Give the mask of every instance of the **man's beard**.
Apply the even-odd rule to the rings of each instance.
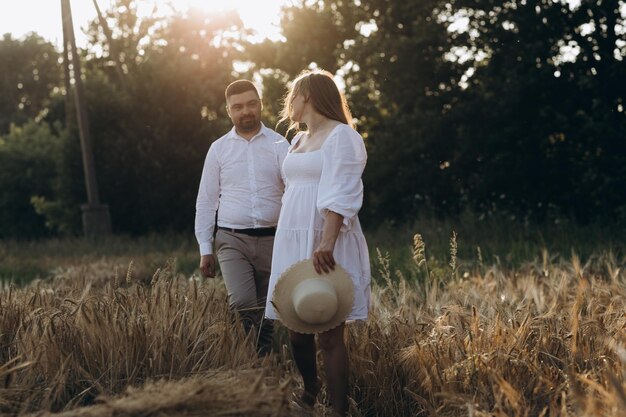
[[[244,132],[248,132],[253,131],[259,128],[260,124],[260,120],[258,119],[254,116],[248,116],[250,117],[240,118],[237,124],[237,129]]]

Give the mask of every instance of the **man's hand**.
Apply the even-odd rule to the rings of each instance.
[[[212,253],[208,255],[202,255],[200,262],[200,270],[203,276],[207,278],[215,278],[215,264],[216,266],[215,257]]]

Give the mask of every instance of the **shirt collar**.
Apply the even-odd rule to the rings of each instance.
[[[249,140],[250,142],[256,139],[262,135],[268,136],[267,131],[269,130],[261,121],[261,127],[258,133]],[[233,126],[228,135],[229,139],[236,139],[247,140],[243,138],[236,132],[236,131],[235,127]]]

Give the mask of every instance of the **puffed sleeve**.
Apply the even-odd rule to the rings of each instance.
[[[324,219],[329,210],[343,216],[342,232],[350,231],[363,202],[363,184],[361,178],[366,164],[367,156],[362,137],[353,129],[346,125],[341,125],[334,130],[321,148],[322,156],[322,170],[317,199],[317,209]]]

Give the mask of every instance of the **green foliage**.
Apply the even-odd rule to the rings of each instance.
[[[485,58],[474,63],[476,70],[459,102],[452,111],[452,122],[457,125],[458,158],[451,166],[460,165],[460,171],[472,175],[463,185],[474,207],[483,211],[502,209],[523,216],[542,218],[555,212],[586,223],[599,218],[614,218],[626,204],[626,142],[626,116],[619,108],[626,92],[622,81],[626,76],[623,50],[619,51],[616,32],[618,20],[623,24],[618,2],[585,2],[573,9],[563,2],[481,2],[460,0],[453,3],[449,15],[462,12],[469,16],[469,31],[451,36],[456,47],[485,52]],[[579,54],[573,62],[560,48],[568,44],[580,47]],[[596,29],[583,35],[583,24],[593,25]]]
[[[228,43],[214,45],[211,41],[238,22],[236,18],[216,20],[194,15],[187,17],[175,16],[167,20],[165,25],[155,32],[153,41],[146,49],[137,44],[128,46],[137,57],[124,76],[123,82],[107,73],[107,61],[91,62],[86,86],[96,161],[96,169],[100,184],[101,200],[110,205],[114,230],[135,233],[154,231],[189,229],[193,223],[194,209],[197,187],[204,159],[210,143],[229,130],[223,95],[224,87],[230,80],[234,46]]]
[[[282,9],[281,26],[285,40],[277,42],[266,41],[259,44],[246,44],[245,57],[258,68],[280,69],[293,78],[303,70],[313,66],[325,69],[334,73],[342,66],[347,57],[344,41],[352,39],[357,34],[355,26],[359,15],[358,10],[352,2],[323,2],[302,0]]]
[[[418,212],[435,208],[438,214],[448,214],[455,210],[449,206],[461,204],[458,198],[459,184],[449,170],[440,168],[455,154],[456,145],[450,131],[448,112],[458,90],[456,81],[466,69],[442,58],[451,45],[445,26],[437,20],[437,8],[443,2],[434,0],[415,2],[362,1],[362,11],[376,29],[369,34],[363,31],[349,51],[354,64],[347,70],[346,83],[354,114],[359,118],[359,128],[366,138],[370,157],[364,180],[368,186],[366,221],[371,222],[375,219],[386,218],[401,222],[415,217]]]
[[[197,271],[199,260],[197,245],[192,234],[149,234],[139,237],[118,234],[114,236],[101,237],[96,240],[77,236],[54,237],[32,240],[22,240],[6,239],[0,242],[0,281],[25,284],[35,279],[45,279],[51,277],[61,268],[71,268],[85,263],[96,264],[106,259],[115,266],[115,270],[107,269],[112,273],[119,269],[119,275],[125,274],[132,261],[134,268],[134,277],[149,282],[155,271],[167,261],[171,264],[172,272],[190,276]]]
[[[43,217],[39,216],[31,203],[31,199],[38,199],[49,198],[57,175],[56,165],[60,152],[62,139],[51,132],[50,127],[44,123],[30,122],[21,127],[11,126],[10,132],[0,138],[0,209],[0,238],[12,237],[23,238],[48,235]]]
[[[0,40],[0,135],[8,132],[11,124],[22,125],[32,118],[40,116],[45,110],[51,93],[54,88],[59,86],[61,79],[61,68],[57,62],[59,55],[52,44],[35,34],[30,34],[22,40],[13,39],[10,34],[6,34]]]
[[[265,124],[269,127],[275,129],[280,133],[286,135],[287,123],[277,126],[280,117],[279,115],[283,108],[286,91],[285,85],[289,82],[289,75],[281,70],[269,70],[261,72],[261,77],[263,85],[263,100],[264,106],[262,116]]]
[[[218,18],[201,15],[177,16],[159,19],[138,17],[135,2],[121,1],[106,16],[109,22],[116,21],[113,42],[109,45],[95,24],[89,27],[92,45],[101,47],[108,55],[100,57],[87,57],[85,89],[101,201],[109,205],[115,231],[131,233],[188,229],[192,228],[197,187],[204,159],[210,143],[229,130],[223,95],[224,88],[232,79],[231,71],[235,48],[234,42],[227,39],[218,44],[213,41],[241,23],[236,15]],[[34,200],[39,210],[47,216],[49,225],[58,231],[73,232],[80,230],[78,208],[85,200],[80,148],[75,122],[70,127],[71,137],[62,147],[58,184],[51,198]],[[122,65],[122,78],[114,68],[116,61]],[[142,43],[148,36],[151,42]]]
[[[317,2],[315,7],[286,15],[293,25],[301,19],[325,22],[325,13],[336,12],[332,23],[338,26],[349,13],[360,32],[343,40],[344,48],[336,48],[337,67],[342,66],[350,104],[367,141],[370,159],[365,175],[367,190],[364,217],[369,222],[386,218],[395,221],[409,220],[423,211],[454,216],[468,208],[485,215],[498,213],[541,222],[546,219],[573,218],[580,223],[616,220],[625,226],[626,186],[626,119],[623,106],[625,78],[622,3],[605,1],[569,6],[566,2],[510,1],[479,2],[474,0],[388,2],[380,0],[362,0],[353,5],[341,1]],[[565,46],[581,48],[577,58],[568,57]],[[288,31],[284,50],[291,51]],[[363,30],[365,24],[374,31]],[[314,9],[318,18],[311,18]]]
[[[400,271],[408,277],[414,276],[418,281],[449,276],[453,257],[452,232],[456,233],[456,270],[461,278],[465,272],[479,271],[484,272],[483,266],[494,264],[503,269],[510,270],[518,268],[530,259],[540,258],[544,250],[556,257],[568,259],[574,252],[584,260],[590,258],[599,250],[613,253],[618,257],[626,256],[626,242],[621,231],[612,225],[581,225],[566,221],[556,224],[552,222],[523,224],[509,217],[495,215],[481,219],[474,213],[466,212],[457,218],[440,219],[435,216],[421,215],[409,223],[395,224],[384,222],[365,230],[372,261],[376,263],[376,248],[388,254],[391,261],[390,268]],[[415,266],[419,267],[417,273],[412,273]]]

